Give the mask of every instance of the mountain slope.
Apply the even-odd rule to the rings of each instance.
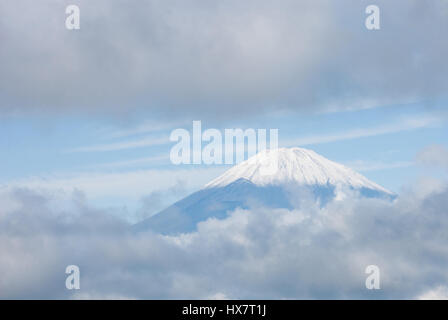
[[[322,205],[333,199],[355,194],[368,197],[380,197],[393,198],[392,193],[349,168],[329,160],[310,150],[299,148],[282,148],[275,150],[266,150],[233,167],[217,178],[208,183],[204,188],[177,202],[166,209],[136,225],[134,229],[138,231],[149,230],[166,234],[173,234],[194,231],[198,222],[207,220],[212,217],[219,219],[225,218],[228,212],[238,208],[247,208],[255,206],[261,206],[271,208],[293,208],[292,204],[302,197],[311,197]],[[266,168],[273,163],[276,170],[266,173]]]

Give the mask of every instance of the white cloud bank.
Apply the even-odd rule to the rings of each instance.
[[[418,299],[423,300],[448,300],[448,287],[441,286],[434,289],[432,289],[419,296]]]
[[[137,199],[152,192],[158,192],[170,188],[182,182],[188,182],[188,188],[194,190],[201,187],[214,178],[223,172],[226,168],[216,167],[205,168],[153,169],[129,170],[121,172],[103,172],[99,171],[87,172],[80,172],[45,174],[10,181],[0,186],[0,191],[27,188],[33,190],[51,193],[62,193],[69,194],[75,190],[81,190],[92,199],[112,197],[133,200]],[[127,163],[116,163],[106,164],[106,166],[123,165]]]
[[[132,234],[127,225],[107,213],[90,208],[80,194],[74,194],[70,207],[55,209],[52,198],[44,197],[28,190],[19,189],[2,197],[2,204],[9,200],[9,206],[0,207],[0,298],[208,298],[212,297],[245,298],[417,298],[437,296],[444,297],[442,288],[448,286],[448,210],[448,185],[428,180],[418,182],[402,194],[394,203],[371,199],[337,201],[322,209],[311,205],[291,210],[269,210],[262,208],[235,211],[225,220],[209,220],[200,224],[197,232],[174,237],[151,234]],[[81,290],[73,292],[65,289],[65,266],[75,264],[81,268]],[[365,267],[372,264],[379,266],[381,271],[381,290],[373,291],[365,289]]]

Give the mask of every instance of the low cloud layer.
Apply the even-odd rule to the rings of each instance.
[[[150,233],[134,235],[129,230],[129,226],[106,212],[90,208],[82,194],[74,193],[71,204],[62,206],[54,197],[22,189],[2,195],[0,214],[0,298],[163,298],[313,298],[412,298],[445,297],[448,284],[448,233],[448,185],[439,181],[423,180],[410,187],[394,202],[371,199],[353,199],[333,202],[323,209],[310,205],[292,210],[270,210],[263,208],[235,211],[225,220],[209,220],[200,224],[197,232],[174,237],[162,236]],[[73,263],[81,268],[81,290],[68,291],[65,287],[65,267]],[[373,264],[379,266],[381,271],[381,290],[367,290],[365,286],[365,267]]]
[[[374,3],[381,8],[381,30],[369,31],[364,26],[366,8],[372,2],[364,1],[275,1],[158,1],[144,0],[132,5],[121,1],[6,0],[0,3],[0,37],[2,44],[0,51],[0,115],[31,112],[48,114],[71,113],[129,114],[143,110],[154,116],[162,114],[178,117],[232,117],[284,109],[304,112],[366,107],[397,102],[401,103],[418,100],[435,101],[443,97],[448,89],[446,60],[448,46],[441,33],[448,28],[448,2],[440,0],[423,3],[419,0],[387,1],[379,0]],[[71,31],[65,29],[65,6],[76,3],[81,9],[81,30]]]

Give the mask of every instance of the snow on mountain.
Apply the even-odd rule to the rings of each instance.
[[[333,199],[340,199],[349,196],[378,197],[392,199],[394,194],[349,168],[329,160],[310,150],[299,148],[282,148],[274,150],[266,150],[233,167],[220,176],[209,183],[202,189],[179,201],[157,214],[135,225],[135,231],[152,230],[156,232],[167,234],[174,234],[194,231],[198,222],[204,221],[210,218],[224,219],[230,211],[240,208],[246,209],[255,206],[261,206],[271,208],[293,208],[298,199],[307,197],[311,194],[318,203],[323,206]],[[276,169],[267,173],[266,169],[270,165]]]
[[[222,187],[242,178],[248,180],[258,186],[275,185],[281,185],[293,183],[300,185],[341,185],[350,186],[356,189],[365,188],[376,190],[391,194],[391,192],[366,178],[353,170],[338,163],[329,160],[323,157],[311,150],[300,148],[281,148],[274,150],[266,150],[233,167],[217,178],[213,180],[204,187],[209,188]],[[278,160],[278,168],[274,174],[263,174],[262,168],[264,164],[274,162]]]

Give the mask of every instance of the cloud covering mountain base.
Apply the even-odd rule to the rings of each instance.
[[[132,234],[127,224],[115,218],[107,212],[90,208],[82,194],[74,194],[70,206],[61,206],[54,197],[22,189],[1,196],[3,205],[0,212],[0,298],[124,298],[128,299],[217,298],[281,299],[310,298],[423,298],[427,297],[446,298],[448,283],[448,233],[448,185],[437,180],[422,180],[406,190],[393,202],[379,199],[362,199],[334,201],[324,208],[308,203],[299,205],[293,209],[271,209],[256,207],[246,210],[237,209],[224,220],[210,219],[199,224],[197,232],[173,236],[164,236],[152,233]],[[65,288],[65,266],[75,264],[81,268],[81,289],[70,291]],[[365,267],[371,264],[379,265],[381,272],[381,290],[367,290],[365,286]]]

